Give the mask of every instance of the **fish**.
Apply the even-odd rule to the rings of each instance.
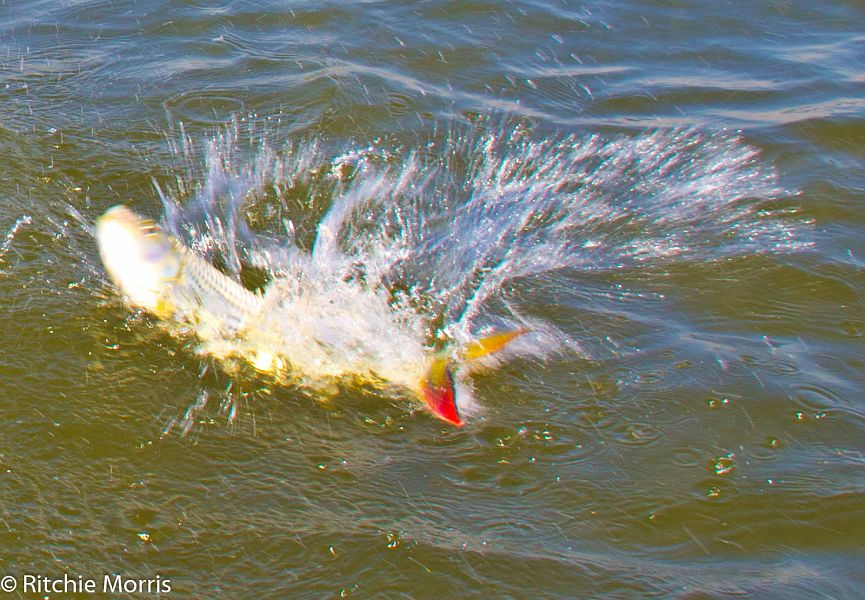
[[[311,385],[347,378],[378,382],[407,390],[436,417],[458,427],[465,423],[456,397],[455,370],[499,351],[527,331],[523,329],[495,333],[468,344],[460,350],[434,351],[424,345],[422,337],[395,315],[386,297],[357,283],[316,271],[310,263],[307,275],[302,268],[296,277],[275,276],[262,292],[252,291],[221,271],[168,232],[122,204],[108,209],[96,222],[96,235],[101,261],[127,307],[145,311],[160,320],[191,329],[202,344],[203,350],[219,359],[242,358],[257,370],[285,379],[293,377]]]

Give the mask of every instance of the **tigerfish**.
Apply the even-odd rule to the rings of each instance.
[[[454,378],[454,369],[500,350],[526,330],[500,332],[466,345],[461,351],[434,351],[424,345],[420,337],[394,315],[385,294],[376,294],[356,282],[318,272],[316,276],[274,277],[262,293],[252,291],[222,272],[169,233],[124,206],[114,206],[97,220],[96,236],[103,264],[126,304],[168,322],[189,327],[200,340],[204,351],[219,359],[242,358],[257,370],[283,378],[300,377],[305,383],[347,378],[358,378],[395,385],[410,391],[437,417],[458,427],[464,423],[458,406]]]

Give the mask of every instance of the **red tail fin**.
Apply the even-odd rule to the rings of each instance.
[[[450,359],[446,353],[436,355],[426,373],[420,382],[419,387],[421,397],[434,415],[454,425],[461,426],[463,421],[458,411],[451,364]],[[524,329],[499,333],[484,337],[479,340],[468,345],[462,356],[464,360],[469,361],[498,352],[514,339],[528,331]]]
[[[454,383],[450,365],[448,363],[448,358],[444,353],[435,357],[426,374],[421,380],[420,385],[421,396],[434,415],[452,424],[459,426],[463,424],[457,408],[455,394]]]

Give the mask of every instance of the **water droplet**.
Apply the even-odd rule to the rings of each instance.
[[[395,549],[400,545],[401,541],[400,536],[398,532],[392,532],[387,535],[387,549]]]
[[[734,456],[733,452],[717,458],[714,463],[713,468],[714,473],[718,475],[724,475],[730,473],[734,467]]]

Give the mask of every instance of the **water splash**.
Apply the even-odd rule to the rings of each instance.
[[[321,140],[290,143],[277,152],[264,136],[243,135],[238,123],[206,142],[202,152],[185,136],[175,149],[194,170],[160,193],[164,206],[163,227],[239,279],[246,280],[251,269],[265,280],[280,280],[282,299],[275,308],[286,323],[283,332],[302,330],[304,314],[321,321],[332,309],[333,332],[348,332],[347,341],[371,335],[396,364],[426,348],[463,345],[492,329],[526,328],[535,333],[514,348],[537,353],[574,344],[551,325],[533,316],[505,293],[510,285],[555,273],[580,274],[640,268],[670,260],[712,260],[737,254],[788,251],[808,245],[801,237],[802,224],[771,204],[784,194],[774,168],[736,133],[694,130],[657,131],[636,135],[539,137],[527,127],[456,127],[432,135],[426,142],[412,146],[381,140],[348,151],[329,152]],[[364,306],[387,306],[388,322],[374,322],[381,310],[365,310]],[[298,352],[303,352],[304,337],[297,336]]]
[[[12,244],[17,234],[22,227],[32,223],[32,218],[28,215],[19,216],[7,233],[1,244],[0,242],[0,265],[6,264],[6,256],[12,249]],[[7,273],[0,267],[0,275],[4,275]]]

